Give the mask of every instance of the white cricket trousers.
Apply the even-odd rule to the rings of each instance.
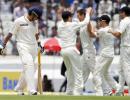
[[[87,49],[83,49],[83,54],[81,58],[81,63],[83,71],[83,75],[84,85],[86,83],[88,78],[90,74],[91,71],[93,76],[93,77],[92,81],[93,79],[94,88],[96,92],[97,97],[98,96],[102,96],[102,92],[101,81],[99,81],[99,77],[101,77],[97,75],[96,78],[94,74],[95,69],[96,57],[96,53],[94,52],[89,52],[89,54]]]
[[[125,76],[124,77],[128,86],[129,94],[130,97],[130,47],[126,46],[122,47],[121,48],[120,52],[121,50],[120,55],[120,64],[123,71],[123,74],[121,74]]]
[[[22,43],[17,43],[17,47],[19,54],[20,57],[23,65],[23,69],[21,73],[21,75],[18,82],[17,87],[16,85],[15,90],[19,91],[23,91],[27,85],[27,91],[31,93],[34,92],[36,92],[35,80],[34,75],[35,77],[36,67],[34,61],[35,63],[35,59],[37,55],[38,50],[36,49],[38,48],[37,44],[33,45]]]
[[[83,81],[82,70],[80,60],[80,56],[79,52],[76,47],[66,47],[68,48],[64,48],[61,50],[61,54],[62,56],[67,69],[67,74],[66,72],[67,80],[67,88],[66,93],[69,94],[78,95],[82,94],[83,88]]]
[[[81,64],[83,69],[83,73],[84,85],[86,83],[88,78],[90,74],[91,71],[93,75],[93,73],[95,68],[95,61],[96,63],[95,59],[95,55],[89,54],[86,55],[84,52],[83,55],[81,57]]]
[[[124,90],[125,78],[123,67],[121,63],[122,63],[121,58],[120,59],[119,64],[121,65],[118,66],[119,78],[119,85],[116,92],[123,92]]]
[[[112,89],[117,89],[117,83],[116,82],[110,74],[109,71],[110,66],[113,60],[113,57],[109,57],[99,56],[97,60],[97,65],[96,63],[97,67],[96,65],[97,69],[96,67],[97,71],[96,69],[97,72],[95,73],[100,73],[101,77],[102,85],[103,93],[105,94],[109,94],[107,93],[111,92]]]

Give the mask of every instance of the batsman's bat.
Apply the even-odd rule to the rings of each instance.
[[[41,70],[41,51],[39,47],[38,50],[38,90],[41,95],[43,91],[42,88],[42,83]]]

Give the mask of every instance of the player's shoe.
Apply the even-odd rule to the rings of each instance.
[[[101,91],[97,91],[95,95],[98,96],[103,96],[103,92]]]
[[[33,92],[28,93],[31,95],[38,95],[37,91],[33,91]]]
[[[18,90],[14,89],[15,93],[16,91],[18,95],[25,95],[23,91],[22,90]]]
[[[23,91],[24,90],[19,90],[16,86],[14,89],[15,93],[16,91],[18,95],[25,95]]]
[[[71,91],[66,91],[66,95],[73,95],[73,92]]]
[[[18,92],[18,95],[25,95],[24,92]]]
[[[37,92],[35,92],[30,95],[37,95]]]
[[[73,94],[75,96],[79,96],[84,94],[81,92],[74,91]]]
[[[124,93],[122,92],[116,92],[115,95],[118,96],[124,96]]]
[[[114,93],[113,95],[112,91],[107,92],[109,93],[103,93],[103,96],[114,96]]]

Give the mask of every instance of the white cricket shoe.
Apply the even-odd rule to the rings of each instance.
[[[101,91],[97,91],[95,95],[98,96],[103,96],[103,92]]]
[[[120,91],[118,91],[114,94],[117,96],[124,96],[124,93]]]
[[[114,93],[113,95],[112,91],[107,92],[109,93],[103,93],[103,96],[114,96]]]
[[[18,95],[25,95],[23,91],[24,90],[17,90],[15,87],[14,91],[17,92]]]

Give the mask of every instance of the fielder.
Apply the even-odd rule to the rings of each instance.
[[[84,20],[85,21],[79,22],[72,22],[72,16],[71,12],[67,11],[65,11],[62,13],[62,17],[63,21],[61,21],[58,25],[58,37],[60,38],[61,42],[61,48],[62,46],[61,54],[65,63],[67,70],[66,77],[67,75],[67,88],[66,93],[70,95],[81,95],[83,90],[83,81],[82,70],[80,60],[80,54],[76,47],[76,33],[79,28],[84,26],[88,23],[90,19],[90,15],[92,10],[93,9],[89,8],[88,7],[86,16]]]
[[[109,75],[109,69],[114,57],[114,45],[113,47],[114,41],[114,36],[108,33],[109,28],[110,29],[109,25],[110,19],[108,15],[103,15],[99,18],[98,23],[100,28],[97,32],[97,36],[99,37],[100,49],[99,58],[97,60],[95,74],[98,75],[100,73],[102,81],[103,94],[106,95],[112,95],[112,91],[113,89],[115,90],[117,89],[117,85],[116,81],[112,78],[113,77]],[[106,87],[107,85],[108,83],[108,87]]]
[[[27,89],[30,95],[37,95],[37,93],[35,83],[34,74],[35,76],[36,67],[34,63],[34,61],[37,55],[38,49],[37,41],[39,36],[38,29],[38,24],[36,20],[38,20],[42,15],[42,10],[36,7],[32,7],[28,10],[28,14],[19,18],[14,21],[14,24],[8,35],[6,37],[3,43],[4,48],[5,48],[7,43],[12,36],[12,35],[16,35],[17,47],[19,53],[23,66],[23,70],[19,79],[19,81],[17,85],[14,90],[18,92],[18,93],[22,95],[24,94],[23,92],[26,86],[27,86]]]
[[[91,27],[92,29],[91,24],[90,22],[87,26],[86,24],[85,26],[80,28],[80,37],[83,50],[83,53],[81,59],[81,63],[83,70],[83,74],[84,84],[86,83],[88,78],[90,74],[91,71],[93,75],[94,72],[95,70],[96,57],[96,53],[95,48],[93,44],[92,37],[96,37],[96,35],[95,34],[91,34],[89,31]],[[93,77],[93,81],[95,88],[96,94],[97,96],[101,96],[103,95],[102,91],[101,82],[97,80],[99,80],[99,78],[94,76]],[[82,22],[83,21],[85,17],[85,13],[86,13],[84,9],[81,9],[77,11],[77,16],[79,20],[80,21]]]
[[[120,23],[119,28],[116,32],[114,32],[111,30],[108,31],[118,38],[121,38],[120,53],[120,60],[121,70],[119,74],[121,74],[121,77],[118,78],[123,79],[120,82],[120,89],[119,87],[116,93],[117,95],[119,95],[117,94],[122,95],[123,91],[123,90],[124,83],[125,79],[128,86],[129,94],[130,97],[130,8],[128,7],[124,7],[120,9],[120,16],[122,19]]]

